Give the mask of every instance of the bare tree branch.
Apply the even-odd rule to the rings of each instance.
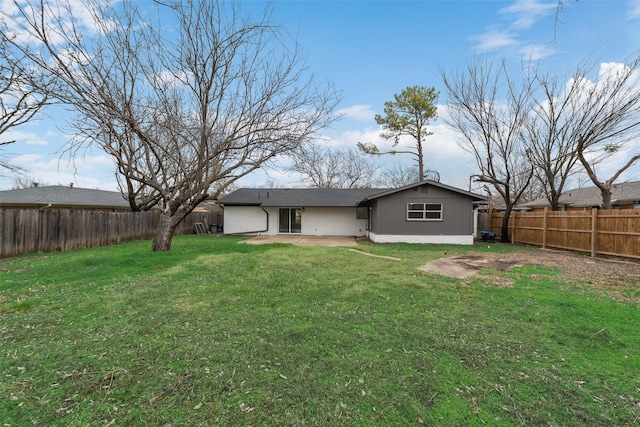
[[[399,164],[397,164],[384,169],[381,173],[379,181],[382,187],[397,188],[406,186],[420,181],[418,167],[405,167]],[[434,170],[428,169],[424,171],[424,179],[439,182],[440,180],[440,174]]]
[[[548,73],[543,75],[536,70],[527,69],[523,73],[523,78],[530,80],[530,86],[536,86],[536,92],[534,96],[534,106],[525,125],[523,136],[529,148],[529,156],[534,166],[534,174],[550,204],[552,210],[559,210],[559,199],[567,182],[572,176],[580,171],[580,165],[573,135],[576,114],[581,114],[573,109],[576,105],[575,100],[580,94],[576,85],[566,85],[566,80]]]
[[[603,64],[600,68],[598,78],[591,82],[587,77],[588,66],[579,68],[571,82],[580,96],[574,96],[572,116],[574,120],[572,136],[577,155],[588,176],[601,191],[604,209],[611,209],[611,190],[616,179],[640,159],[640,147],[637,142],[640,136],[640,56],[620,64]],[[612,154],[625,151],[628,147],[630,158],[608,178],[600,178],[596,172],[593,159],[603,161]]]
[[[476,177],[477,181],[486,183],[495,189],[505,203],[505,214],[502,225],[501,241],[508,241],[508,223],[510,213],[527,189],[533,175],[533,168],[522,135],[528,114],[531,109],[531,86],[525,83],[521,88],[507,74],[504,61],[496,67],[493,63],[481,63],[476,60],[469,62],[466,68],[454,75],[449,76],[442,72],[442,76],[449,98],[449,116],[446,123],[461,134],[460,146],[475,157],[480,172]]]
[[[13,140],[2,140],[2,135],[12,129],[30,121],[48,103],[47,92],[48,84],[37,70],[29,69],[22,55],[10,46],[11,34],[6,31],[0,31],[0,148],[16,142]],[[24,169],[12,164],[0,157],[0,169],[16,172],[24,171]]]
[[[357,151],[353,149],[333,150],[329,148],[324,148],[316,144],[312,144],[297,151],[293,157],[294,162],[287,170],[302,175],[302,180],[308,187],[325,188],[368,188],[376,184],[377,168]]]
[[[169,250],[174,229],[185,216],[207,197],[214,198],[228,186],[278,156],[286,154],[313,139],[316,133],[334,120],[333,110],[339,97],[330,85],[320,84],[306,72],[299,48],[281,28],[271,25],[267,11],[256,21],[241,14],[238,4],[221,1],[188,1],[154,5],[158,10],[138,10],[149,5],[128,0],[113,5],[101,0],[93,0],[86,6],[93,20],[95,36],[90,38],[68,3],[62,2],[52,6],[43,1],[28,8],[16,5],[21,12],[19,21],[41,45],[15,44],[35,63],[56,77],[60,88],[54,95],[77,110],[76,129],[78,136],[68,147],[71,152],[96,143],[112,156],[128,190],[149,198],[159,197],[162,216],[153,244],[153,250]],[[175,26],[166,26],[167,15],[175,19]]]

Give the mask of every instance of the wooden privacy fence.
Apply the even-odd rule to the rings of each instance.
[[[607,255],[627,257],[640,259],[640,209],[612,210],[556,211],[546,209],[542,212],[520,212],[512,213],[509,224],[510,235],[512,243],[523,243],[541,246],[587,252],[593,257],[600,255]],[[500,235],[504,212],[493,212],[490,217],[490,230]]]
[[[152,239],[160,217],[160,212],[113,212],[80,210],[0,209],[0,258],[30,253],[59,251],[102,246],[139,239]],[[218,218],[215,213],[203,212],[191,212],[180,224],[176,230],[176,234],[187,234],[194,233],[194,224],[199,222],[206,226],[215,225]]]

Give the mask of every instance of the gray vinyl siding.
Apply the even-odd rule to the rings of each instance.
[[[388,235],[469,235],[473,233],[473,199],[468,196],[444,189],[429,185],[421,186],[378,198],[372,201],[371,231],[377,234]],[[419,221],[407,219],[407,203],[425,203],[442,205],[442,219],[433,221]]]

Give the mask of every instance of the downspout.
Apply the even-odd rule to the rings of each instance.
[[[269,214],[261,205],[261,208],[265,214],[266,216],[266,227],[264,230],[254,231],[259,234],[258,235],[262,232],[268,232],[269,230]]]
[[[269,231],[269,214],[261,205],[261,208],[265,214],[266,216],[266,228],[262,230],[247,231],[243,232],[243,234],[250,233],[257,233],[258,236],[262,233]]]

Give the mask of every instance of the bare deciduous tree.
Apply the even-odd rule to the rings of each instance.
[[[20,189],[33,188],[37,187],[42,184],[38,182],[32,177],[20,174],[15,176],[14,175],[12,189]]]
[[[418,167],[405,167],[400,164],[396,164],[387,168],[382,171],[379,180],[382,186],[393,188],[400,188],[420,181],[420,176]],[[428,169],[424,171],[424,179],[439,182],[440,180],[440,175],[438,171]]]
[[[531,108],[531,87],[527,84],[519,86],[508,76],[504,62],[496,67],[492,64],[470,61],[465,69],[453,75],[441,74],[448,94],[449,116],[445,122],[461,134],[460,146],[464,149],[473,154],[480,172],[476,177],[476,181],[489,184],[505,202],[505,212],[501,229],[501,241],[508,241],[508,227],[510,214],[528,187],[533,175],[533,167],[522,139],[522,133],[527,116]]]
[[[580,65],[570,79],[560,79],[549,74],[532,76],[541,90],[527,125],[525,139],[530,145],[530,156],[535,166],[536,177],[543,185],[552,209],[557,211],[559,198],[568,179],[575,174],[584,171],[602,192],[603,207],[611,208],[611,184],[640,157],[638,152],[632,152],[629,160],[608,179],[599,180],[596,171],[596,164],[606,162],[611,154],[625,149],[629,141],[637,137],[640,126],[640,90],[637,67],[640,63],[637,59],[628,64],[602,64],[598,78],[594,81],[589,80],[588,75],[593,66]]]
[[[0,31],[0,136],[4,134],[11,129],[26,123],[34,117],[47,103],[47,85],[38,70],[27,69],[24,64],[20,52],[13,49],[10,43],[10,33]],[[15,172],[23,170],[22,168],[11,164],[0,156],[0,168]],[[13,143],[15,140],[0,140],[0,148]],[[46,89],[41,92],[42,88]]]
[[[77,111],[77,137],[69,148],[72,152],[95,142],[112,156],[127,185],[131,183],[150,197],[159,197],[162,216],[152,244],[153,250],[169,251],[174,230],[183,218],[207,197],[214,198],[228,186],[281,154],[289,152],[312,140],[316,132],[334,120],[332,112],[338,100],[336,92],[328,85],[321,85],[308,75],[297,46],[280,27],[270,25],[268,10],[257,20],[241,13],[238,4],[221,1],[190,1],[154,4],[159,10],[138,10],[150,5],[129,0],[109,5],[105,0],[88,1],[82,20],[68,2],[41,2],[27,6],[16,2],[20,14],[11,22],[20,24],[38,44],[15,43],[33,62],[57,77],[59,89],[54,95]],[[89,17],[95,27],[90,35],[82,25]]]
[[[535,71],[528,75],[526,70],[522,76],[533,81],[537,89],[534,98],[534,107],[529,117],[525,123],[524,137],[529,149],[529,156],[534,166],[535,177],[549,202],[552,210],[556,211],[559,207],[559,199],[568,180],[579,171],[579,162],[573,138],[576,111],[574,111],[575,97],[580,95],[576,85],[567,86],[565,81],[556,76],[549,74],[542,75]]]
[[[602,208],[611,209],[611,193],[614,182],[640,159],[640,146],[638,142],[640,135],[640,56],[624,63],[602,64],[597,79],[592,82],[587,79],[587,67],[579,69],[570,84],[578,87],[579,95],[573,100],[574,104],[575,131],[573,135],[577,155],[591,181],[600,189],[602,196]],[[619,152],[625,152],[629,147],[627,160],[607,178],[599,177],[593,165],[595,160],[602,159]]]
[[[351,149],[334,150],[314,144],[297,151],[293,157],[294,163],[287,169],[291,172],[302,174],[302,180],[308,187],[325,188],[368,188],[375,184],[377,172],[377,168],[367,159],[362,156],[357,150]]]

